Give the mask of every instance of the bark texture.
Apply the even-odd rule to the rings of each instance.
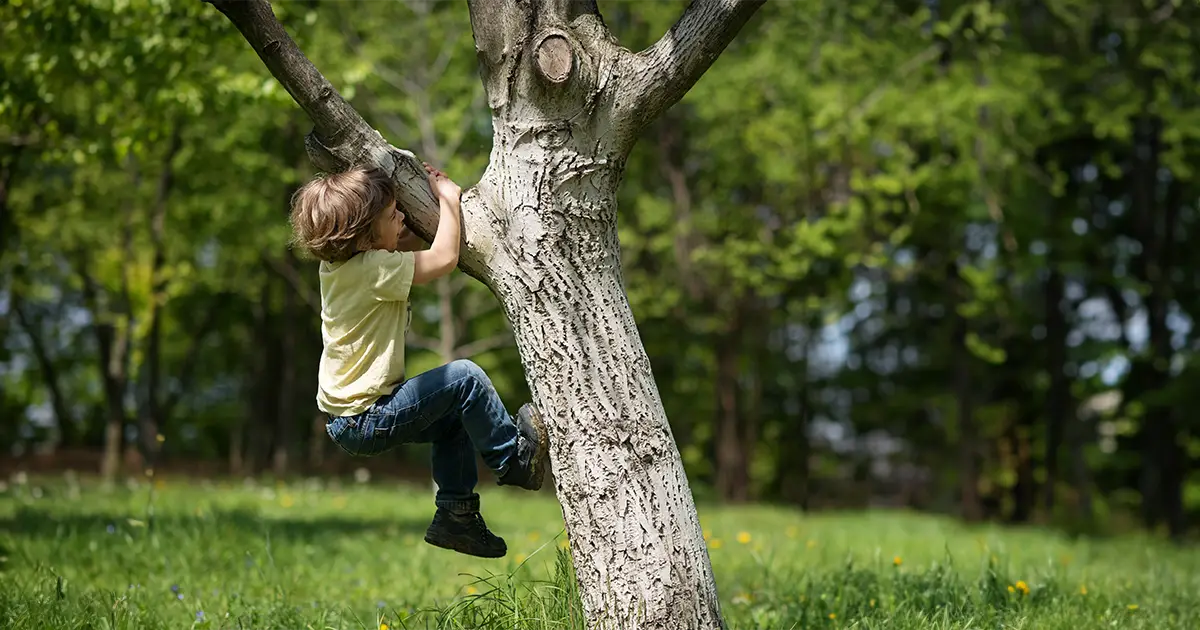
[[[628,154],[643,127],[685,94],[759,7],[763,0],[697,0],[657,44],[638,54],[620,47],[605,26],[593,0],[469,0],[472,28],[494,130],[492,158],[479,184],[464,190],[462,269],[491,287],[508,315],[534,399],[552,427],[551,459],[584,605],[592,628],[723,628],[711,567],[683,466],[624,289],[616,227],[616,195]],[[437,209],[415,157],[389,145],[346,104],[282,30],[266,1],[209,0],[229,18],[316,124],[306,146],[318,167],[336,170],[354,162],[373,161],[393,172],[414,231],[428,241],[436,229]]]

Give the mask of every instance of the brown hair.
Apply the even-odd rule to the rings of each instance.
[[[347,260],[357,253],[362,242],[375,238],[375,219],[395,200],[395,190],[391,179],[380,169],[369,166],[361,166],[339,173],[321,174],[299,188],[292,197],[290,218],[293,232],[293,243],[322,261],[337,262]]]

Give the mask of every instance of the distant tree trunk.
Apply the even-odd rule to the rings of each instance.
[[[247,392],[250,399],[246,407],[248,414],[245,423],[244,448],[242,452],[242,466],[245,474],[255,474],[260,470],[264,456],[268,454],[270,436],[274,431],[277,420],[276,415],[278,396],[274,395],[278,374],[277,368],[278,346],[273,330],[275,322],[272,310],[271,297],[272,283],[264,279],[259,298],[253,308],[254,318],[253,326],[254,338],[252,349],[254,359]]]
[[[438,300],[440,317],[439,326],[440,334],[438,352],[444,365],[457,359],[458,338],[455,323],[455,313],[453,301],[454,295],[453,279],[449,276],[444,276],[437,281]]]
[[[284,476],[288,473],[290,452],[293,440],[295,389],[295,309],[296,303],[295,294],[288,286],[280,286],[283,296],[278,328],[278,385],[275,393],[278,398],[276,406],[277,412],[273,459],[273,471],[278,476]],[[290,265],[294,262],[290,254],[286,254],[284,264]]]
[[[746,465],[740,414],[738,378],[740,374],[741,340],[742,332],[739,315],[735,312],[728,328],[716,339],[716,354],[717,366],[715,391],[716,395],[716,487],[718,495],[725,501],[741,502],[746,500],[747,490]]]
[[[1015,482],[1012,488],[1013,511],[1010,520],[1015,523],[1025,523],[1031,520],[1036,504],[1036,482],[1034,476],[1034,461],[1031,443],[1033,429],[1036,424],[1037,412],[1028,405],[1023,402],[1022,396],[1025,389],[1023,374],[1010,372],[1006,379],[1006,385],[1003,391],[1004,398],[1016,402],[1016,408],[1008,423],[1006,438],[1012,455],[1015,478]]]
[[[150,218],[152,257],[150,299],[148,319],[150,323],[146,353],[146,386],[144,394],[144,407],[139,410],[139,433],[144,461],[152,468],[157,465],[161,448],[160,436],[163,421],[161,384],[162,378],[161,344],[162,330],[162,316],[167,298],[167,282],[163,267],[165,266],[165,233],[168,210],[168,202],[174,179],[173,162],[182,145],[181,131],[177,126],[172,133],[164,158]]]
[[[311,470],[315,473],[319,472],[324,465],[325,459],[325,446],[328,439],[327,434],[325,429],[327,421],[326,416],[322,413],[317,412],[314,416],[310,425],[311,429],[309,452],[309,463]]]
[[[72,422],[71,414],[62,390],[57,364],[46,345],[38,323],[26,313],[23,298],[15,287],[9,294],[10,310],[14,313],[17,324],[26,332],[53,410],[55,418],[55,428],[54,433],[46,447],[50,452],[54,452],[67,429]]]
[[[1068,420],[1070,391],[1070,383],[1065,371],[1067,344],[1067,325],[1062,308],[1064,294],[1063,277],[1058,267],[1056,250],[1059,244],[1053,243],[1051,248],[1048,277],[1044,287],[1044,307],[1045,311],[1047,355],[1046,370],[1050,378],[1046,409],[1045,469],[1046,473],[1043,496],[1044,506],[1048,516],[1053,514],[1059,479],[1059,452],[1062,444],[1064,422]]]
[[[955,391],[958,407],[960,490],[961,512],[964,519],[972,522],[982,519],[983,511],[979,493],[979,452],[977,432],[973,415],[972,367],[971,354],[966,342],[970,323],[952,307],[953,335],[953,364]],[[957,264],[950,264],[950,281],[959,300],[964,299],[965,286],[959,275]]]
[[[82,254],[77,262],[77,271],[82,279],[84,300],[92,315],[93,321],[91,329],[97,344],[99,356],[99,370],[105,396],[106,420],[104,435],[104,452],[102,457],[100,474],[105,483],[112,483],[120,467],[124,427],[128,420],[125,398],[128,382],[128,355],[131,343],[130,338],[131,319],[129,315],[128,284],[127,270],[123,266],[121,273],[121,287],[118,310],[111,310],[101,303],[101,295],[89,270],[90,261]],[[121,237],[127,261],[132,248],[131,214],[127,219]]]
[[[1142,115],[1136,121],[1134,141],[1133,198],[1137,235],[1143,247],[1137,268],[1139,277],[1151,287],[1145,298],[1149,336],[1149,357],[1144,370],[1145,385],[1142,394],[1154,396],[1160,393],[1170,381],[1170,367],[1174,354],[1167,319],[1168,308],[1173,299],[1171,275],[1173,260],[1173,240],[1183,196],[1177,180],[1168,184],[1165,203],[1158,202],[1162,122],[1154,116]],[[1149,528],[1165,520],[1172,537],[1181,537],[1186,529],[1182,498],[1184,458],[1179,442],[1180,430],[1174,409],[1168,401],[1156,400],[1147,405],[1141,428],[1143,517]]]

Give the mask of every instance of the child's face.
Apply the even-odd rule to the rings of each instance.
[[[399,210],[394,200],[377,218],[376,231],[378,238],[374,248],[390,251],[397,251],[402,243],[409,237],[410,232],[403,222],[405,217]]]

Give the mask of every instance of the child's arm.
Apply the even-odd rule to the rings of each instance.
[[[413,284],[425,284],[450,273],[458,264],[460,241],[460,203],[461,189],[443,173],[425,164],[432,190],[439,199],[440,211],[439,223],[432,243],[429,249],[414,252],[414,265]]]

